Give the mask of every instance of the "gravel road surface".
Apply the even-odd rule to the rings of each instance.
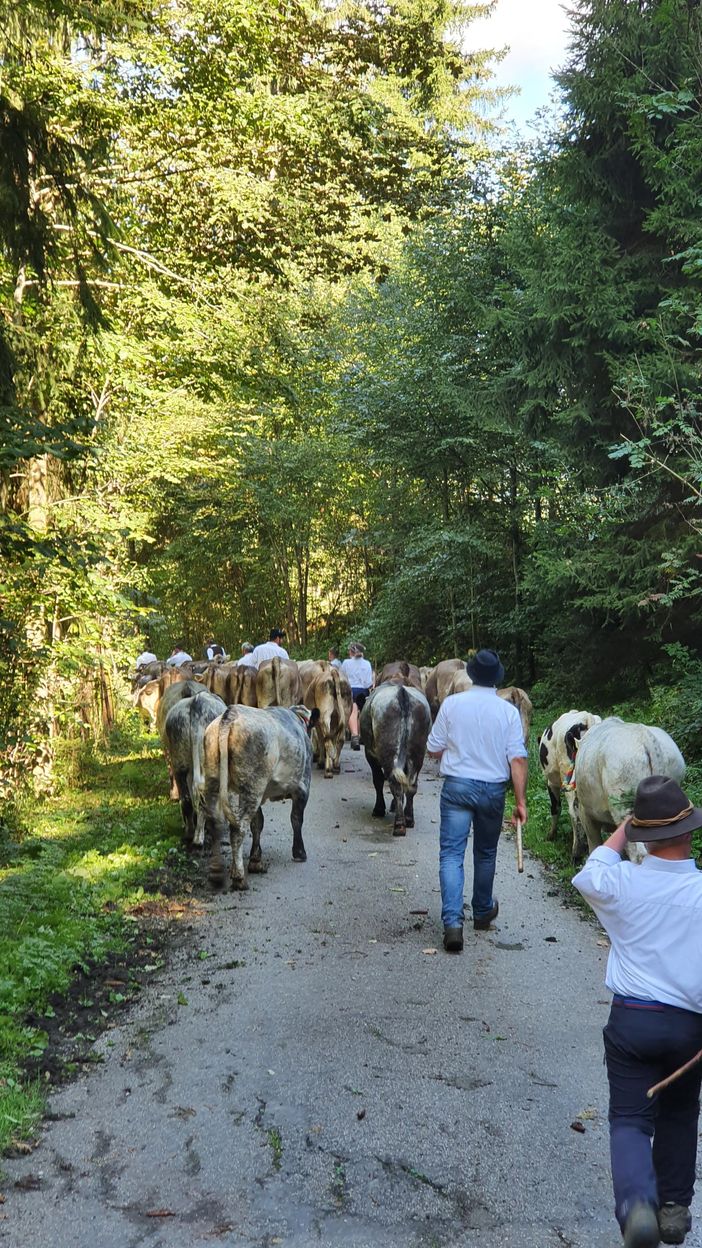
[[[308,863],[292,863],[289,805],[267,805],[263,844],[269,874],[251,878],[250,892],[212,897],[194,908],[166,969],[152,981],[124,1022],[106,1032],[97,1045],[105,1064],[53,1095],[41,1143],[30,1156],[5,1161],[0,1245],[58,1248],[198,1248],[204,1245],[375,1248],[613,1248],[621,1242],[611,1209],[601,1032],[609,1006],[603,980],[606,952],[599,929],[563,903],[546,874],[533,861],[517,876],[513,841],[502,839],[496,879],[502,913],[490,932],[476,934],[468,924],[463,956],[448,956],[442,951],[437,861],[439,784],[433,763],[426,766],[416,804],[417,826],[403,839],[392,839],[391,820],[373,821],[371,779],[364,757],[344,749],[341,775],[330,782],[316,773],[305,826]],[[696,1231],[687,1244],[702,1244]]]

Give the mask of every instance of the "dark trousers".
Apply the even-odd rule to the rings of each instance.
[[[622,1228],[633,1203],[643,1200],[657,1207],[669,1201],[690,1207],[694,1189],[700,1085],[702,1078],[702,1064],[697,1066],[649,1101],[646,1090],[669,1075],[702,1049],[702,1015],[674,1008],[616,1004],[616,998],[603,1033],[610,1092],[609,1114],[611,1161],[616,1216]]]

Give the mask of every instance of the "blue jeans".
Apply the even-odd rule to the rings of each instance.
[[[610,1148],[616,1215],[622,1229],[631,1205],[641,1200],[656,1206],[668,1202],[690,1206],[695,1180],[700,1086],[702,1069],[699,1065],[651,1100],[647,1099],[646,1090],[678,1068],[702,1048],[702,1015],[679,1009],[667,1008],[651,1009],[617,1004],[615,999],[603,1034],[610,1091]]]
[[[473,827],[473,860],[474,866],[472,907],[474,919],[486,917],[493,907],[492,889],[495,871],[497,849],[504,814],[506,783],[461,779],[449,776],[444,779],[440,802],[440,882],[442,898],[442,919],[444,926],[463,926],[464,860],[469,834]]]

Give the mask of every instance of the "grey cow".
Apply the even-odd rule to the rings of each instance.
[[[200,740],[207,726],[227,709],[222,699],[198,686],[199,692],[193,696],[177,699],[169,711],[163,726],[163,734],[180,802],[185,840],[188,845],[202,844],[204,840],[204,825],[203,786],[200,768]]]
[[[431,713],[428,700],[422,691],[411,687],[388,682],[378,686],[365,702],[360,719],[360,736],[371,771],[376,793],[376,802],[372,813],[376,817],[384,817],[386,809],[383,791],[384,781],[388,782],[394,801],[394,817],[393,836],[405,836],[406,828],[414,826],[413,800],[417,790],[417,781],[424,759],[431,722]]]
[[[255,708],[235,704],[207,727],[201,742],[200,763],[204,784],[205,822],[220,830],[229,823],[232,854],[231,879],[233,889],[249,888],[243,858],[243,844],[247,831],[251,828],[252,844],[248,864],[248,872],[263,872],[260,841],[263,824],[262,806],[266,801],[292,798],[293,859],[301,862],[307,860],[301,829],[310,789],[312,764],[312,749],[308,733],[317,716],[304,706]],[[225,872],[220,835],[214,834],[209,876],[213,883],[224,883]]]

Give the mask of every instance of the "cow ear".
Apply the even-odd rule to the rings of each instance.
[[[576,755],[582,732],[587,730],[587,726],[581,722],[573,725],[565,734],[564,743],[569,760],[574,764]]]

